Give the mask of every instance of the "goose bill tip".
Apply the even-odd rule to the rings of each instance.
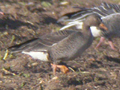
[[[102,22],[99,26],[101,26],[99,27],[105,29],[103,30],[108,30],[108,29]]]

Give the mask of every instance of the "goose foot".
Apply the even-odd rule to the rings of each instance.
[[[52,64],[51,62],[51,65],[53,69],[53,73],[55,76],[57,68],[59,68],[61,71],[62,72],[66,74],[68,71],[69,73],[69,69],[64,65],[60,65]]]

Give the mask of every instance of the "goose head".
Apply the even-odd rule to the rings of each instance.
[[[98,30],[104,30],[102,29],[107,30],[107,27],[103,24],[100,16],[96,14],[93,14],[89,16],[84,20],[83,25],[83,30],[90,30],[92,26],[93,27],[97,27],[101,29]],[[96,30],[94,29],[96,32],[97,30],[96,28]]]

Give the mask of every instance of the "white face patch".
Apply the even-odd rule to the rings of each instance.
[[[92,35],[95,37],[101,36],[102,33],[101,32],[103,31],[99,30],[96,26],[92,26],[90,27]]]
[[[48,61],[48,53],[42,52],[33,52],[35,51],[27,52],[24,51],[21,53],[26,54],[27,54],[31,56],[32,58],[41,60],[42,61]]]

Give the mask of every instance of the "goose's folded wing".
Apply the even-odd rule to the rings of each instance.
[[[31,51],[47,51],[45,50],[49,49],[49,47],[56,43],[65,38],[71,34],[75,32],[76,31],[64,30],[66,31],[61,31],[48,34],[45,35],[38,38],[37,39],[28,41],[19,45],[13,46],[7,49],[13,52],[17,52],[28,51],[26,52]]]
[[[87,9],[82,9],[78,11],[74,12],[68,13],[59,18],[57,22],[69,22],[77,19],[84,16],[84,17],[87,16],[90,12],[91,13],[92,10],[90,9],[85,8]],[[87,15],[86,15],[86,14],[87,14]]]
[[[58,42],[63,39],[67,37],[71,34],[76,32],[78,31],[68,30],[63,30],[65,31],[54,32],[49,34],[43,35],[45,36],[40,37],[44,42],[45,43],[49,45],[51,45]]]

